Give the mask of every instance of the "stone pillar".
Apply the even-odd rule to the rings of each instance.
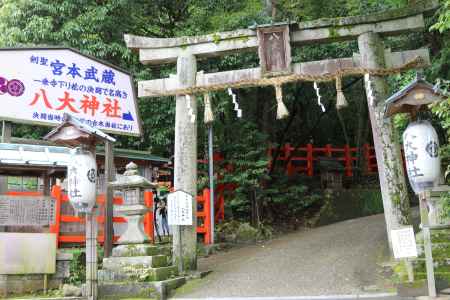
[[[371,84],[374,97],[373,106],[368,100],[368,109],[370,118],[379,174],[380,186],[382,194],[384,211],[387,231],[390,249],[392,250],[391,238],[390,231],[403,225],[410,224],[410,208],[401,155],[399,142],[399,137],[392,123],[391,119],[384,119],[384,105],[388,95],[388,89],[386,78],[379,76],[371,76]],[[362,67],[371,68],[385,68],[385,62],[383,41],[377,33],[368,32],[358,36],[358,44],[361,57],[361,63]],[[368,93],[367,86],[366,93]]]
[[[188,106],[187,101],[189,101],[185,95],[176,95],[176,102],[175,131],[175,150],[174,173],[174,186],[175,190],[182,190],[194,196],[193,205],[193,226],[173,226],[171,231],[173,232],[173,257],[175,266],[179,264],[181,258],[184,270],[195,270],[197,266],[196,248],[197,240],[196,225],[196,210],[197,210],[195,198],[197,191],[197,117],[193,123],[188,113]],[[177,61],[177,75],[180,88],[189,87],[195,85],[197,67],[195,55],[186,54],[179,57]],[[191,96],[190,105],[193,113],[197,116],[197,106],[195,96]],[[181,254],[180,251],[180,240],[181,242]]]

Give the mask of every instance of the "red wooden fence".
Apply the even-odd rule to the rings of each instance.
[[[51,195],[55,201],[55,223],[50,226],[49,232],[56,234],[57,246],[59,247],[65,244],[81,244],[85,243],[85,232],[80,232],[75,235],[67,235],[61,234],[61,223],[85,223],[85,218],[61,213],[62,204],[69,201],[67,195],[62,192],[61,187],[56,185],[52,187]],[[204,189],[202,194],[196,198],[199,207],[197,214],[198,222],[197,233],[203,236],[203,241],[206,245],[211,243],[210,204],[210,194],[209,189]],[[150,240],[154,241],[154,224],[152,210],[144,215],[144,230]],[[22,192],[10,191],[5,194],[12,196],[41,196],[42,192]],[[144,191],[144,204],[153,210],[153,193],[150,191]],[[122,217],[113,217],[113,223],[126,223],[126,219]],[[122,205],[124,200],[120,197],[116,197],[112,200],[115,205]],[[97,202],[100,206],[105,203],[104,195],[98,195]],[[104,224],[104,215],[100,214],[97,218],[98,224]],[[98,242],[102,244],[104,240],[104,235],[99,233]],[[114,241],[118,240],[119,236],[115,235]],[[223,216],[223,206],[222,208],[222,218]],[[100,230],[101,233],[104,231]]]
[[[337,161],[342,162],[345,176],[349,177],[353,176],[354,166],[354,162],[357,160],[358,148],[347,145],[343,147],[332,147],[329,143],[323,147],[315,147],[311,144],[295,148],[288,144],[286,144],[278,149],[279,153],[276,161],[288,161],[286,165],[286,175],[291,176],[297,173],[304,173],[308,176],[314,176],[316,163],[323,157],[331,158]],[[367,173],[373,173],[377,172],[377,168],[376,159],[373,146],[366,144],[362,147],[362,154],[364,158],[364,171]],[[276,152],[277,148],[269,148],[268,152],[269,160],[269,167],[271,167],[273,160],[273,154]]]
[[[58,246],[60,246],[65,243],[84,243],[86,239],[84,231],[76,235],[62,235],[60,231],[61,223],[85,223],[85,217],[81,217],[72,215],[61,215],[61,206],[63,202],[69,201],[68,196],[63,193],[60,186],[54,185],[50,195],[55,199],[56,203],[55,223],[50,228],[50,232],[56,234]],[[153,204],[153,195],[151,191],[144,191],[144,197],[145,205],[152,210],[144,215],[144,226],[145,232],[152,241],[154,239],[153,220],[152,212]],[[126,219],[122,217],[113,217],[113,223],[126,223]],[[97,218],[98,225],[104,224],[105,218],[102,211]],[[113,197],[113,204],[119,205],[123,203],[123,199],[120,197]],[[97,204],[101,205],[105,203],[104,195],[99,195],[97,198]],[[104,239],[103,232],[98,237],[98,242],[103,243]],[[114,241],[118,240],[119,236],[113,236]]]
[[[202,235],[204,244],[211,244],[211,220],[210,215],[211,217],[210,210],[210,189],[204,189],[202,195],[196,197],[197,203],[197,234]]]

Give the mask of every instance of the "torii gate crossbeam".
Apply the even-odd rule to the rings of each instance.
[[[294,64],[291,72],[322,72],[336,68],[336,63],[367,68],[383,68],[404,62],[407,56],[417,55],[422,57],[423,64],[415,67],[423,67],[429,64],[428,49],[422,49],[408,52],[392,53],[386,52],[383,45],[383,37],[424,30],[424,16],[436,10],[439,6],[438,1],[432,0],[410,7],[370,15],[331,19],[326,19],[287,25],[291,30],[287,40],[294,46],[350,40],[358,40],[360,55],[353,58]],[[200,36],[172,38],[164,39],[124,35],[128,47],[139,51],[140,61],[144,64],[156,65],[177,62],[177,75],[166,79],[139,82],[139,96],[143,97],[148,96],[153,97],[173,93],[175,89],[207,85],[213,82],[231,83],[244,76],[255,78],[263,76],[259,68],[215,73],[211,74],[196,73],[196,59],[249,51],[257,51],[261,44],[256,30],[246,29]],[[409,202],[398,142],[391,121],[383,118],[384,101],[387,97],[387,82],[382,76],[373,76],[373,95],[375,100],[368,104],[377,159],[380,165],[379,172],[388,237],[390,243],[390,231],[408,222]],[[196,100],[182,95],[176,96],[175,165],[175,189],[182,189],[194,195],[196,194],[197,151],[197,124],[187,117],[188,110],[196,112]],[[183,261],[186,269],[196,269],[196,236],[195,221],[192,227],[183,229],[183,251],[178,251],[178,231],[174,230],[174,243],[173,247],[175,263]],[[196,208],[193,203],[194,221]],[[278,24],[270,24],[265,27],[275,26]]]

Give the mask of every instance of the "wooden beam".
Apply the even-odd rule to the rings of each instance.
[[[356,68],[361,67],[360,58],[360,54],[356,54],[351,58],[332,59],[293,64],[293,74],[321,75],[335,72],[341,68]],[[219,72],[215,73],[209,73],[197,72],[195,86],[209,86],[219,84],[231,84],[246,80],[257,80],[262,78],[260,68],[251,68],[247,69]],[[175,91],[181,87],[176,76],[170,76],[169,78],[141,81],[138,84],[138,97],[157,97],[163,94],[168,94],[175,95]],[[422,49],[398,52],[390,52],[390,50],[385,50],[386,64],[387,67],[399,67],[418,56],[422,57],[424,64],[420,67],[425,67],[430,65],[429,50],[425,48]]]
[[[421,5],[377,13],[367,16],[358,16],[330,19],[323,19],[291,25],[292,34],[291,39],[292,43],[300,45],[314,43],[323,43],[354,39],[362,33],[371,31],[385,36],[402,34],[408,32],[422,30],[424,27],[423,14],[437,9],[440,4],[433,0]],[[153,38],[130,35],[123,36],[128,48],[139,50],[140,61],[145,64],[152,64],[175,63],[179,55],[188,53],[200,58],[227,55],[225,54],[248,51],[256,51],[258,46],[258,39],[255,30],[243,29],[234,31],[217,33],[193,37],[163,38]]]

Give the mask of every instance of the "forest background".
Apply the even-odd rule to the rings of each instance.
[[[388,9],[394,9],[417,4],[411,0],[156,0],[0,0],[0,47],[12,47],[54,45],[72,47],[84,53],[117,65],[131,72],[136,83],[141,80],[160,78],[176,73],[174,65],[150,67],[140,64],[137,54],[126,48],[123,38],[124,33],[153,37],[172,37],[204,34],[238,29],[274,21],[307,21],[316,19],[368,14]],[[272,88],[253,88],[236,90],[243,118],[237,118],[229,95],[225,91],[212,94],[214,116],[214,149],[222,154],[226,159],[216,166],[217,170],[226,175],[220,180],[239,184],[239,188],[226,199],[227,218],[250,220],[258,225],[264,223],[296,226],[327,208],[327,196],[320,187],[320,181],[300,175],[287,178],[284,173],[283,161],[268,169],[267,148],[271,145],[275,147],[288,143],[296,147],[310,143],[319,146],[329,144],[340,146],[347,144],[353,147],[360,147],[365,143],[373,144],[362,77],[345,78],[343,88],[350,106],[338,112],[335,107],[336,93],[334,83],[322,83],[320,87],[326,111],[322,112],[317,104],[312,82],[300,82],[284,87],[284,99],[290,113],[288,119],[276,121],[276,98]],[[445,92],[449,89],[450,59],[450,0],[442,0],[440,10],[426,21],[426,31],[385,39],[386,47],[394,51],[430,47],[433,65],[425,71],[426,79],[433,83],[440,81]],[[151,151],[155,155],[172,157],[174,149],[175,100],[169,97],[138,99],[144,134],[142,138],[120,137],[116,147]],[[293,62],[309,61],[329,58],[350,57],[358,50],[356,41],[293,48]],[[202,60],[197,69],[212,72],[255,67],[260,64],[256,52]],[[444,161],[450,157],[450,149],[447,145],[450,134],[450,99],[434,107],[428,115],[439,132]],[[377,189],[377,179],[362,177],[362,160],[356,162],[356,171],[347,186],[354,190],[368,186]],[[200,158],[207,157],[207,129],[202,120],[203,106],[199,100],[198,152]],[[13,136],[40,139],[49,129],[44,127],[39,128],[16,124],[13,128]],[[389,86],[392,93],[409,83],[415,77],[415,71],[389,76]],[[207,185],[207,166],[199,166],[199,189]],[[409,122],[405,115],[394,119],[400,134]],[[361,196],[370,200],[369,209],[379,195],[369,191]],[[230,162],[235,172],[225,172],[224,168]]]

